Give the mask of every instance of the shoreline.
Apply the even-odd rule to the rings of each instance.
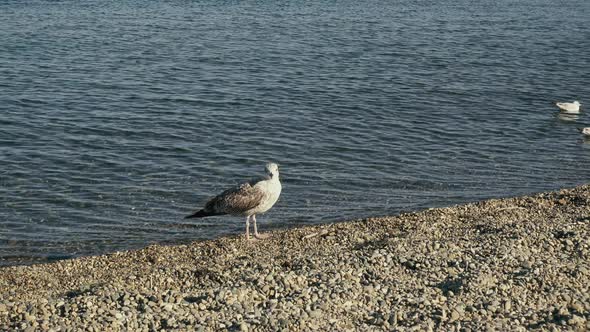
[[[179,245],[154,245],[141,249],[32,265],[0,267],[0,330],[58,331],[64,327],[91,330],[242,330],[403,330],[409,328],[424,330],[492,329],[498,330],[549,329],[590,330],[590,184],[575,188],[511,198],[495,199],[386,217],[380,217],[272,231],[270,239],[247,243],[241,235]]]

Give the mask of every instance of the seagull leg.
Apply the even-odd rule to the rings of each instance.
[[[252,215],[253,222],[254,226],[254,233],[255,237],[258,237],[259,235],[257,229],[256,220],[255,215]]]
[[[263,235],[258,233],[257,228],[256,219],[254,214],[252,217],[253,218],[254,230],[254,236],[258,239],[264,239],[269,237],[268,233]]]
[[[246,240],[250,240],[249,230],[250,224],[250,216],[247,216],[246,223]]]

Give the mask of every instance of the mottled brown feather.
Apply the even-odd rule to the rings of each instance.
[[[263,200],[265,196],[264,192],[250,185],[250,183],[245,183],[237,187],[229,189],[216,196],[206,203],[204,210],[210,213],[221,214],[219,213],[236,214],[242,214],[258,206]]]

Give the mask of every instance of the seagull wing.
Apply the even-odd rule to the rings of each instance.
[[[569,105],[569,103],[557,102],[556,105],[557,106],[562,109],[566,109]]]
[[[249,183],[245,183],[237,187],[229,189],[218,195],[206,203],[204,210],[206,211],[213,212],[218,214],[222,213],[231,214],[241,214],[258,206],[263,200],[265,196],[264,192],[258,188],[253,186]]]

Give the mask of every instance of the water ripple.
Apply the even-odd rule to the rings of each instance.
[[[414,1],[361,3],[355,1],[283,3],[269,1],[147,3],[128,0],[113,2],[2,2],[0,11],[0,179],[0,265],[35,262],[142,247],[151,243],[179,243],[242,232],[242,219],[219,217],[189,222],[181,218],[216,192],[260,172],[262,163],[272,159],[281,165],[284,193],[276,208],[259,218],[267,229],[385,214],[576,185],[588,180],[589,145],[576,134],[575,127],[588,124],[585,115],[570,117],[559,115],[552,104],[557,99],[582,99],[590,94],[590,56],[581,50],[590,49],[589,30],[584,13],[590,9],[586,0],[557,3],[547,0],[503,1],[477,3],[466,1],[418,2]]]

